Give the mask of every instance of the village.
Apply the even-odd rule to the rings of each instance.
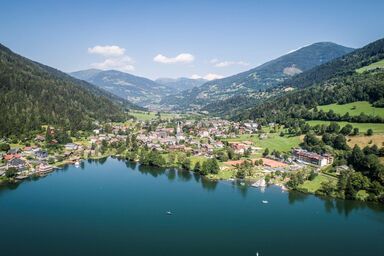
[[[139,152],[143,150],[156,151],[165,158],[165,167],[172,167],[170,154],[179,156],[181,153],[185,157],[192,160],[187,169],[193,170],[196,163],[205,159],[217,159],[219,163],[220,173],[225,175],[209,175],[214,179],[220,179],[247,178],[236,174],[236,170],[245,163],[249,163],[264,175],[276,172],[286,172],[299,170],[308,166],[317,170],[332,163],[333,159],[331,155],[321,155],[295,147],[285,154],[276,153],[268,154],[268,149],[256,146],[251,140],[241,140],[241,135],[257,136],[259,140],[268,139],[268,134],[264,131],[262,126],[254,122],[245,122],[241,123],[218,119],[203,119],[199,120],[185,120],[143,121],[131,120],[125,123],[112,123],[100,125],[86,136],[72,139],[72,141],[61,145],[55,138],[55,129],[51,127],[47,128],[46,134],[37,134],[33,141],[22,147],[11,147],[6,151],[0,152],[1,159],[0,168],[0,177],[10,178],[14,180],[22,180],[32,176],[43,176],[65,164],[74,164],[78,167],[83,159],[100,158],[111,156],[125,157],[134,161],[140,161]],[[269,124],[273,128],[276,124]],[[264,176],[255,175],[259,178]],[[53,151],[51,146],[55,146]]]

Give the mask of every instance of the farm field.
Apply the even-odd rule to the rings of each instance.
[[[298,136],[286,136],[282,137],[277,133],[267,133],[267,138],[261,140],[257,134],[250,134],[240,135],[239,137],[235,138],[227,139],[227,141],[232,142],[251,141],[255,144],[254,145],[263,149],[268,148],[270,151],[275,150],[282,152],[286,152],[290,151],[293,147],[297,147],[302,141],[302,139]]]
[[[350,123],[353,127],[359,128],[360,132],[360,133],[364,133],[370,128],[372,129],[374,133],[384,133],[384,123]],[[312,126],[314,126],[320,124],[325,124],[329,125],[330,121],[312,120],[311,121],[307,121],[308,124]],[[340,126],[341,127],[342,127],[349,123],[348,122],[337,122]]]
[[[384,146],[384,135],[380,134],[375,134],[377,135],[367,136],[360,135],[358,136],[349,136],[347,142],[347,144],[351,147],[352,147],[356,144],[361,148],[365,148],[363,147],[368,146],[376,145],[380,148]]]
[[[156,112],[135,111],[131,111],[130,114],[139,120],[146,121],[147,121],[159,118],[158,117]],[[171,119],[181,117],[182,115],[174,113],[162,113],[161,111],[160,116],[163,119]]]
[[[368,115],[384,117],[384,108],[377,108],[372,106],[370,102],[364,101],[360,101],[356,102],[340,105],[338,104],[332,104],[320,106],[317,106],[318,110],[322,110],[325,112],[329,112],[327,111],[332,110],[337,114],[343,115],[348,112],[350,116],[357,116],[361,114],[362,113],[364,113]]]

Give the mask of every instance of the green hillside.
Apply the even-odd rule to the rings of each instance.
[[[123,120],[126,115],[123,111],[122,106],[124,106],[112,101],[112,96],[108,93],[95,87],[88,83],[75,79],[64,73],[52,68],[30,60],[14,53],[11,50],[0,44],[0,105],[2,112],[0,116],[0,136],[18,135],[20,137],[26,136],[32,132],[40,129],[42,125],[46,124],[58,126],[73,130],[86,129],[91,129],[93,120],[106,121],[114,121]],[[126,101],[120,98],[121,104]]]
[[[327,111],[332,110],[337,114],[343,115],[348,112],[350,116],[357,116],[361,114],[361,113],[365,113],[367,115],[377,116],[384,117],[384,108],[377,108],[372,106],[372,104],[366,101],[357,101],[359,102],[355,102],[346,104],[332,104],[320,106],[317,107],[318,110],[322,110],[325,112],[329,112]]]
[[[360,73],[364,73],[363,72],[372,70],[377,69],[383,69],[384,67],[384,59],[379,61],[378,61],[364,67],[362,67],[356,70],[356,72]]]

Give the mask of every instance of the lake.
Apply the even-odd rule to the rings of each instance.
[[[336,200],[326,200],[310,195],[293,192],[282,192],[280,188],[272,186],[263,192],[258,189],[226,181],[212,182],[190,172],[141,166],[138,164],[109,158],[96,161],[85,161],[80,168],[69,166],[36,180],[26,181],[18,185],[3,186],[0,191],[0,255],[85,255],[254,255],[258,252],[260,256],[277,255],[382,255],[384,248],[384,209],[382,205]],[[261,200],[268,200],[269,204],[263,204]],[[173,215],[167,215],[166,211],[172,211]]]

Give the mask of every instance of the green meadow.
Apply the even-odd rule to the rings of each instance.
[[[322,110],[325,112],[329,112],[327,111],[332,110],[337,114],[343,115],[348,112],[350,116],[357,116],[361,114],[361,113],[365,113],[367,115],[377,116],[384,117],[384,108],[377,108],[372,106],[370,102],[364,101],[360,101],[356,102],[340,105],[338,104],[332,104],[320,106],[317,106],[318,110]]]
[[[254,145],[263,149],[268,148],[270,151],[275,150],[282,152],[289,152],[293,147],[297,147],[301,142],[301,140],[299,136],[282,136],[284,137],[279,136],[279,133],[266,133],[267,137],[267,138],[262,139],[261,140],[257,134],[248,134],[240,135],[239,137],[235,138],[225,139],[230,142],[252,141]]]
[[[379,60],[381,61],[376,62],[364,67],[360,68],[355,71],[358,73],[363,73],[363,72],[378,68],[384,68],[384,60]]]

